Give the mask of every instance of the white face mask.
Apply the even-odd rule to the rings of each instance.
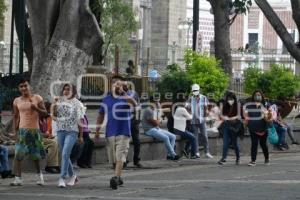
[[[232,106],[234,104],[234,100],[228,100],[228,104]]]
[[[193,91],[193,95],[196,96],[198,96],[200,92],[198,91]]]

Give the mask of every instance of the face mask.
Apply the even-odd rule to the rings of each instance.
[[[234,103],[234,100],[228,100],[228,103],[231,107]]]
[[[254,100],[257,102],[261,102],[262,101],[262,97],[257,95],[258,96],[255,96]]]
[[[200,92],[198,91],[193,91],[193,95],[196,96],[198,96]]]

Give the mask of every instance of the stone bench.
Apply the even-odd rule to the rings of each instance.
[[[166,158],[167,152],[165,145],[160,141],[151,137],[142,134],[140,135],[141,149],[140,156],[142,160],[157,160]],[[95,142],[95,146],[93,158],[93,163],[95,164],[108,163],[108,158],[106,148],[106,142],[105,138],[101,138]],[[209,141],[211,155],[212,154],[218,158],[222,152],[222,144],[223,146],[222,138],[218,138],[218,134],[214,133],[209,133]],[[247,133],[243,140],[240,140],[239,142],[241,150],[241,156],[250,156],[251,141],[250,137]],[[176,151],[179,155],[184,147],[184,142],[180,136],[176,136]],[[133,144],[131,143],[128,158],[132,163],[133,153]],[[10,161],[12,161],[14,154],[14,146],[9,146]],[[27,160],[23,164],[25,169],[32,169],[33,165]],[[278,153],[278,151],[274,151],[272,146],[269,144],[269,150],[274,153]],[[298,141],[300,141],[300,134],[295,132],[295,136]],[[201,148],[201,144],[200,142],[201,154],[202,159],[204,156],[203,148]],[[234,151],[229,149],[229,155],[234,155]],[[293,149],[290,151],[300,151],[300,146],[299,148]],[[45,161],[43,161],[43,165],[45,165]],[[259,153],[261,150],[259,147]]]

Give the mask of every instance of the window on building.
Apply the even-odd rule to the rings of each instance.
[[[249,33],[248,36],[248,43],[250,47],[254,47],[252,46],[257,45],[258,41],[258,33]]]

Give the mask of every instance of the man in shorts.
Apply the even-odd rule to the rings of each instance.
[[[110,163],[114,165],[114,177],[111,178],[110,183],[110,187],[115,190],[121,185],[123,185],[123,181],[121,178],[124,161],[125,163],[128,152],[131,133],[131,113],[132,109],[136,106],[136,102],[132,97],[128,96],[124,89],[125,83],[121,77],[112,77],[112,89],[103,100],[99,110],[99,114],[97,119],[96,138],[99,137],[100,131],[101,126],[104,120],[104,116],[107,115],[106,134],[108,154]]]
[[[40,160],[45,158],[45,153],[39,128],[39,115],[47,115],[43,99],[40,95],[32,94],[28,80],[23,79],[18,82],[18,88],[21,94],[21,96],[13,100],[13,134],[16,138],[15,153],[14,164],[15,180],[11,184],[11,186],[20,186],[23,184],[22,175],[21,177],[22,170],[21,166],[22,162],[27,155],[33,160],[37,171],[37,185],[44,185],[44,181],[42,172],[40,166]]]

